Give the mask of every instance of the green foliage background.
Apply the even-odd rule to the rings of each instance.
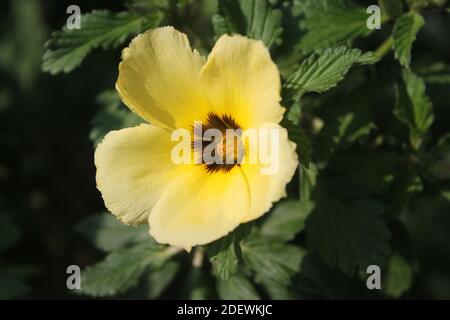
[[[0,151],[0,299],[29,298],[78,298],[82,297],[228,299],[369,298],[450,298],[450,80],[450,4],[443,0],[405,0],[354,1],[340,0],[172,0],[76,1],[83,13],[81,30],[60,29],[67,19],[66,8],[73,2],[65,1],[11,0],[0,3]],[[289,198],[280,202],[260,220],[241,226],[233,233],[207,246],[196,248],[189,253],[155,243],[148,235],[147,226],[127,227],[105,212],[101,198],[95,187],[94,147],[109,130],[137,125],[141,120],[122,105],[113,89],[121,50],[135,34],[160,25],[171,25],[188,34],[193,46],[206,55],[222,33],[239,33],[264,41],[281,72],[283,83],[283,104],[289,109],[283,122],[296,146],[302,164],[288,188]],[[66,289],[66,267],[73,264],[82,266],[82,290],[74,293]],[[369,291],[365,285],[366,269],[371,263],[382,267],[382,290]],[[382,9],[381,30],[368,30],[366,7],[377,3]]]

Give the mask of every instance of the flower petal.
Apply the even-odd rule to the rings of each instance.
[[[249,210],[249,195],[245,179],[237,166],[229,172],[217,172],[212,174],[205,171],[204,166],[196,165],[189,172],[184,174],[168,187],[153,209],[149,217],[150,233],[159,243],[165,243],[175,246],[180,246],[188,250],[193,246],[209,243],[225,235],[238,226]]]
[[[249,128],[265,122],[280,122],[285,109],[280,106],[280,77],[277,67],[271,59],[269,52],[262,42],[237,35],[231,36],[223,35],[216,43],[207,61],[200,74],[200,79],[212,105],[213,111],[217,114],[229,114],[244,128]]]
[[[123,101],[128,107],[150,123],[167,128],[190,128],[195,120],[202,120],[207,113],[208,101],[204,95],[198,79],[199,73],[206,60],[196,51],[192,52],[187,36],[171,27],[164,27],[147,31],[133,39],[128,48],[123,49],[122,60],[119,66],[119,74],[116,87]]]
[[[257,152],[266,146],[279,146],[274,148],[269,147],[268,151],[273,157],[272,162],[273,166],[273,170],[270,169],[269,161],[259,159],[259,163],[250,163],[248,156],[241,167],[249,185],[251,201],[251,207],[248,214],[242,222],[247,222],[258,218],[270,210],[273,204],[282,198],[287,196],[286,191],[286,186],[291,180],[295,172],[298,165],[298,157],[295,150],[297,146],[288,139],[287,130],[276,124],[263,124],[256,128],[251,128],[258,131],[271,130],[275,130],[279,132],[278,137],[269,140],[263,143],[258,138]],[[249,133],[244,132],[244,137]],[[263,174],[264,172],[270,174]]]
[[[146,223],[151,210],[163,192],[172,180],[183,170],[183,166],[175,166],[171,160],[171,151],[173,144],[168,133],[164,129],[146,124],[140,126],[109,132],[98,146],[95,153],[95,164],[97,168],[96,180],[98,188],[102,194],[106,207],[115,215],[126,224],[134,224]]]

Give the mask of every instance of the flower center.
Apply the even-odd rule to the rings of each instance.
[[[222,157],[225,163],[231,159],[234,164],[238,164],[241,163],[245,153],[243,143],[240,137],[234,135],[227,138],[225,135],[222,139],[218,144],[216,148],[218,155]]]
[[[239,166],[243,159],[245,154],[245,149],[241,138],[242,130],[233,118],[227,115],[218,115],[214,113],[209,113],[205,122],[206,123],[202,123],[201,130],[197,131],[194,127],[194,150],[202,160],[198,163],[204,165],[206,170],[210,173],[221,171],[229,172],[235,166]]]

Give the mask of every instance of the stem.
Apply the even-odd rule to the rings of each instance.
[[[192,266],[195,268],[199,268],[202,266],[204,258],[204,252],[202,247],[198,247],[195,249],[194,256],[192,262]]]
[[[389,53],[392,48],[394,42],[392,37],[389,37],[379,46],[375,52],[375,55],[381,60],[385,55]]]

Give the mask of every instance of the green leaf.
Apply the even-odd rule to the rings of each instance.
[[[216,280],[217,286],[217,290],[219,297],[223,300],[259,300],[260,298],[256,290],[252,284],[248,279],[241,275],[235,273],[228,281],[224,281],[219,279]]]
[[[230,234],[214,242],[208,246],[207,251],[210,263],[212,264],[214,275],[224,281],[228,281],[231,275],[236,274],[241,252],[240,245],[241,240],[250,232],[248,223],[247,225],[242,225]]]
[[[393,297],[399,297],[406,291],[411,287],[413,279],[413,273],[412,268],[408,262],[400,255],[396,253],[390,258],[387,269],[387,273],[384,278],[384,281],[382,285],[382,288],[387,295]]]
[[[255,280],[258,282],[265,282],[269,281],[284,285],[289,285],[294,274],[299,271],[301,262],[304,252],[302,249],[296,246],[280,242],[275,241],[272,239],[259,236],[254,236],[242,241],[241,247],[243,259],[246,265],[250,266],[253,270],[255,274]]]
[[[151,272],[146,276],[147,298],[152,299],[158,298],[171,283],[176,276],[180,268],[180,264],[175,261],[169,261],[161,268]]]
[[[411,51],[414,40],[415,41],[417,34],[423,26],[424,26],[425,22],[423,18],[419,13],[415,12],[411,12],[402,16],[397,19],[394,28],[393,33],[395,56],[404,67],[409,68],[411,60]]]
[[[298,3],[304,14],[304,19],[301,25],[308,31],[301,41],[300,46],[304,51],[309,52],[319,49],[323,49],[340,45],[350,45],[352,41],[358,37],[369,35],[373,30],[369,29],[366,23],[369,16],[366,12],[366,8],[358,6],[353,1],[341,0],[305,0]]]
[[[369,55],[364,54],[358,49],[350,49],[343,46],[338,48],[332,48],[316,52],[312,54],[305,60],[301,64],[297,71],[292,74],[283,87],[283,97],[299,97],[308,92],[315,92],[322,93],[336,86],[342,80],[353,65],[358,64],[376,61]]]
[[[132,247],[119,250],[109,254],[104,260],[82,271],[81,284],[81,288],[80,292],[92,296],[110,296],[122,293],[137,285],[145,270],[154,270],[162,267],[165,262],[176,252],[173,248],[161,246],[156,244],[151,241],[146,242]]]
[[[303,230],[305,221],[307,217],[313,208],[312,202],[292,200],[287,200],[278,203],[263,224],[260,231],[262,236],[273,237],[283,241],[289,241],[293,239],[297,233]]]
[[[93,215],[82,221],[76,226],[76,231],[83,235],[84,237],[99,249],[108,252],[116,250],[135,243],[146,241],[152,241],[148,232],[148,226],[144,225],[138,226],[137,227],[126,225],[113,216],[112,214],[105,212],[105,213]]]
[[[14,223],[10,216],[3,212],[1,212],[0,215],[0,253],[5,251],[9,249],[14,246],[14,245],[20,237],[21,233],[17,226]]]
[[[389,242],[390,234],[386,224],[382,217],[383,207],[374,200],[368,200],[355,202],[345,201],[336,198],[329,192],[321,191],[318,197],[316,209],[309,216],[306,223],[307,247],[317,252],[332,267],[336,266],[347,274],[352,274],[357,270],[364,270],[371,264],[383,265],[387,258],[390,250]]]
[[[215,275],[224,281],[228,281],[231,275],[235,274],[237,272],[237,268],[239,260],[233,240],[228,246],[210,258],[210,261],[213,267],[213,271]]]
[[[397,87],[397,100],[394,113],[398,119],[407,125],[409,129],[411,144],[416,150],[421,144],[424,136],[434,120],[432,104],[426,93],[426,89],[424,81],[410,71],[404,70],[403,73],[403,80],[406,86],[406,90],[401,87]]]
[[[100,110],[96,113],[91,122],[92,128],[89,136],[95,147],[101,142],[106,134],[112,130],[116,130],[135,126],[145,121],[139,117],[139,116],[132,112],[125,106],[121,102],[117,92],[113,90],[106,90],[97,95],[96,102],[101,106]]]
[[[116,48],[122,44],[132,35],[137,34],[143,31],[157,26],[161,19],[161,15],[157,14],[153,14],[145,16],[137,16],[128,12],[113,13],[106,10],[95,10],[87,14],[81,15],[81,28],[69,30],[65,25],[61,31],[53,32],[50,40],[45,44],[46,50],[43,56],[42,71],[56,74],[61,72],[68,73],[80,65],[83,60],[93,49],[101,47],[103,49]]]
[[[268,48],[278,45],[281,41],[281,37],[282,29],[281,25],[282,15],[281,11],[273,8],[267,0],[219,0],[219,15],[214,15],[212,21],[217,37],[226,34],[231,34],[235,33],[245,35],[251,38],[262,40]]]

